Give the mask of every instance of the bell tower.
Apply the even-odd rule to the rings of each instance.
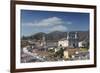
[[[78,48],[78,33],[76,32],[68,32],[67,35],[68,47],[71,48]]]
[[[79,47],[78,46],[78,41],[79,43],[78,38],[78,34],[79,33],[75,32],[75,48]]]
[[[46,48],[46,39],[44,33],[42,37],[43,47]]]

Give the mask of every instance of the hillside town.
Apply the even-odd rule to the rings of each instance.
[[[67,32],[66,37],[62,37],[61,39],[57,40],[47,40],[47,37],[43,34],[42,33],[42,38],[40,39],[21,39],[21,63],[37,62],[41,62],[56,61],[67,61],[82,60],[88,60],[90,56],[89,55],[89,40],[85,39],[79,40],[78,32]]]

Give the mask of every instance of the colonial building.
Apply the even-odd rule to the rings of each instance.
[[[60,45],[64,47],[75,48],[79,47],[78,44],[79,43],[78,38],[78,33],[77,32],[73,33],[69,33],[68,31],[67,36],[67,37],[62,39],[58,41],[58,46],[60,46]]]

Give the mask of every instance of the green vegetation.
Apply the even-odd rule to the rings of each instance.
[[[54,49],[50,49],[47,51],[53,53],[54,51]]]
[[[81,51],[88,51],[88,48],[80,48]]]

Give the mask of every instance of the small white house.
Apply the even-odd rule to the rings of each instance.
[[[60,46],[64,47],[67,47],[68,45],[68,40],[65,38],[58,41],[58,46],[62,45]]]
[[[85,47],[87,44],[87,42],[85,41],[80,41],[79,43],[79,47]]]
[[[83,41],[82,41],[80,42],[79,43],[79,47],[83,47]]]

